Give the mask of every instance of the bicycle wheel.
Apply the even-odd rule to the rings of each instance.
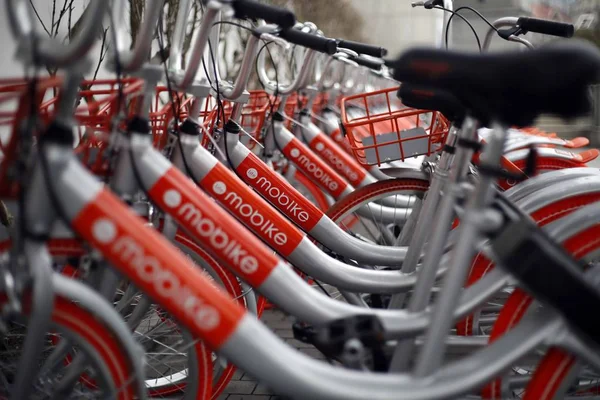
[[[534,371],[525,393],[518,393],[519,398],[530,399],[563,399],[569,395],[576,396],[592,395],[600,392],[600,381],[590,378],[575,382],[583,365],[576,361],[575,357],[564,351],[557,348],[551,348],[545,354]],[[490,343],[507,332],[519,323],[523,316],[531,309],[534,299],[521,289],[517,287],[512,293],[501,311],[492,329],[490,337]],[[600,259],[600,225],[596,225],[575,234],[563,242],[565,249],[578,259],[588,263],[593,263]],[[487,399],[501,399],[503,385],[502,378],[498,378],[486,386],[482,392],[482,396]],[[595,372],[596,378],[600,377],[600,373]]]
[[[213,282],[217,285],[225,289],[232,299],[245,306],[245,298],[238,279],[231,273],[223,268],[193,240],[183,233],[177,233],[175,244],[186,254],[206,271]],[[212,363],[213,372],[212,395],[211,399],[215,399],[220,395],[234,375],[236,368],[232,363],[212,352],[210,359]]]
[[[178,323],[155,304],[148,304],[144,314],[134,326],[137,341],[142,345],[147,354],[146,383],[149,396],[159,398],[171,396],[177,393],[185,393],[185,398],[217,398],[235,373],[235,366],[219,358],[202,344],[199,340],[193,338],[179,327]],[[225,289],[231,297],[243,304],[244,299],[239,282],[235,276],[221,266],[190,238],[183,233],[177,233],[175,243],[179,248],[207,272],[208,277],[217,285]],[[53,257],[59,261],[68,258],[78,257],[84,254],[83,247],[74,239],[54,239],[49,242],[49,249]],[[125,319],[129,319],[143,297],[133,287],[124,305],[120,305],[120,311]],[[124,301],[127,291],[127,285],[118,290],[115,306]],[[189,375],[190,371],[194,375],[193,379]],[[68,265],[68,271],[73,269]]]
[[[544,226],[565,216],[587,205],[592,204],[600,199],[600,193],[589,193],[589,194],[573,196],[554,202],[531,213],[532,219],[540,226]],[[499,296],[491,302],[487,310],[480,310],[475,314],[467,317],[456,324],[457,334],[462,335],[487,334],[490,332],[478,331],[481,322],[489,329],[496,319],[490,314],[496,314],[501,308],[510,293],[505,293],[506,296]],[[474,259],[467,280],[466,287],[471,286],[494,268],[494,263],[480,252]]]
[[[328,210],[327,215],[343,229],[348,232],[365,240],[384,246],[391,246],[396,245],[399,237],[409,235],[412,226],[406,223],[413,210],[417,210],[429,187],[429,181],[425,179],[409,178],[396,178],[370,184],[356,190],[337,202]],[[386,213],[386,215],[373,211],[366,217],[355,212],[360,208],[370,209],[369,204],[374,203],[381,203],[385,198],[386,204],[393,204],[398,195],[408,199],[409,203],[414,201],[412,208],[396,208],[393,214]],[[346,223],[349,218],[356,219],[356,223],[351,227]],[[416,218],[416,214],[411,217]]]
[[[551,348],[545,355],[536,369],[526,390],[524,398],[528,400],[537,399],[547,400],[552,399],[562,399],[571,396],[580,398],[598,396],[600,392],[599,372],[586,371],[585,367],[577,358],[566,351],[558,348]],[[589,264],[600,257],[599,241],[600,227],[594,226],[567,240],[564,245],[575,257],[586,260]],[[529,296],[523,292],[521,298],[522,304],[530,306],[532,302],[527,300]],[[584,379],[578,379],[581,375]]]
[[[112,398],[122,400],[137,398],[140,394],[133,383],[133,373],[125,351],[118,335],[112,332],[102,321],[74,302],[56,293],[51,318],[52,324],[51,329],[46,335],[45,347],[37,366],[30,366],[39,370],[36,380],[32,383],[32,392],[29,399],[70,398],[77,399],[86,398],[96,398],[101,399]],[[1,335],[2,339],[0,347],[0,398],[10,397],[11,384],[18,373],[16,369],[26,330],[27,307],[23,313],[4,321],[6,329]],[[72,385],[63,385],[61,379],[67,376],[69,364],[63,362],[64,357],[53,357],[53,352],[56,348],[57,338],[67,338],[70,343],[69,354],[84,354],[86,358],[85,368],[78,371],[80,378]],[[5,293],[0,293],[0,305],[4,306],[8,301]]]
[[[302,172],[296,171],[294,175],[294,182],[291,184],[301,193],[320,209],[325,212],[329,207],[329,203],[325,194],[313,183]]]
[[[210,377],[212,372],[211,352],[201,342],[179,327],[178,323],[134,287],[123,281],[118,289],[113,300],[114,306],[128,324],[137,342],[146,353],[145,373],[146,377],[145,385],[148,396],[158,398],[168,397],[178,393],[184,393],[184,399],[208,399],[212,390],[212,381]],[[48,242],[48,247],[57,268],[64,275],[80,279],[80,271],[76,263],[87,253],[75,239],[53,239]],[[71,363],[71,357],[65,357],[65,364]],[[86,384],[94,384],[93,380],[88,380]],[[188,380],[190,374],[195,377]],[[132,324],[132,317],[136,321]]]
[[[328,210],[327,215],[346,232],[361,239],[378,245],[385,246],[407,245],[414,225],[410,221],[415,222],[421,202],[429,188],[429,181],[425,179],[407,178],[396,178],[370,184],[354,191],[336,203]],[[370,218],[365,218],[362,212],[360,216],[356,211],[360,208],[369,208],[369,204],[386,200],[386,204],[393,203],[398,195],[414,203],[411,209],[398,208],[398,215],[387,215],[384,222],[375,211]],[[385,308],[390,296],[382,295],[373,295],[363,294],[361,296],[365,304],[371,307]],[[327,284],[325,288],[330,296],[341,300],[344,294]],[[354,261],[342,258],[343,261],[351,265],[357,265]],[[367,268],[383,269],[387,267],[371,266],[360,266]],[[411,215],[412,210],[415,214]]]

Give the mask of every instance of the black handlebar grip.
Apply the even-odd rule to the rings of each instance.
[[[522,30],[532,32],[549,35],[568,38],[572,37],[574,33],[574,26],[571,24],[546,20],[527,17],[519,17],[517,24]]]
[[[265,4],[250,0],[236,0],[232,3],[235,13],[235,17],[241,19],[245,18],[256,19],[264,19],[265,21],[279,25],[283,29],[287,29],[293,27],[296,22],[295,14],[291,11],[281,8]]]
[[[380,58],[384,56],[388,53],[387,49],[380,47],[353,41],[339,39],[337,42],[337,46],[341,48],[345,48],[354,51],[358,53]]]
[[[289,42],[321,52],[331,55],[335,54],[337,50],[337,42],[333,39],[324,37],[309,33],[304,32],[298,29],[288,29],[280,32],[278,36]]]
[[[359,65],[378,71],[382,69],[383,64],[383,60],[375,60],[364,58],[366,57],[358,56],[360,57],[356,57],[350,58]]]
[[[424,8],[427,9],[432,9],[437,6],[443,7],[444,5],[444,4],[443,0],[428,0],[424,2]]]

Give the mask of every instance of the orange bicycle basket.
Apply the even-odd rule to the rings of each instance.
[[[61,78],[57,77],[39,78],[34,88],[31,83],[23,78],[12,78],[0,79],[0,198],[14,198],[18,193],[18,187],[13,169],[18,148],[19,130],[25,127],[25,123],[32,117],[32,102],[43,123],[47,123],[51,117],[39,107],[49,98],[53,97],[53,90],[60,86]],[[36,134],[40,132],[32,132]]]
[[[85,80],[81,83],[78,101],[74,112],[77,132],[75,146],[75,152],[83,163],[94,175],[103,176],[107,174],[109,166],[109,161],[104,152],[108,149],[110,135],[116,124],[124,128],[126,119],[134,109],[135,99],[143,90],[143,81],[135,78],[124,78],[126,79]],[[58,100],[60,93],[50,101],[45,103],[41,108],[51,110]]]
[[[251,150],[255,148],[257,143],[261,141],[261,134],[267,113],[273,105],[273,110],[276,110],[275,99],[264,91],[257,90],[255,91],[250,91],[250,96],[248,102],[243,107],[241,119],[241,126],[254,140],[250,139],[244,135],[240,137],[243,143]]]
[[[247,135],[241,134],[240,139],[250,150],[254,149],[261,139],[261,133],[265,121],[266,115],[272,104],[275,110],[277,105],[272,97],[264,91],[250,91],[250,95],[247,103],[243,105],[240,120],[240,125],[245,132],[255,140],[250,139]],[[215,129],[222,128],[224,124],[230,117],[233,109],[234,103],[227,101],[222,101],[223,108],[219,116],[219,111],[213,97],[209,97],[206,101],[203,113],[206,113],[207,118],[204,118],[203,126],[211,135]],[[207,146],[209,141],[205,134],[202,141],[203,146]]]
[[[438,112],[404,107],[396,97],[397,87],[373,92],[349,96],[341,99],[341,116],[342,124],[355,157],[362,165],[380,165],[387,162],[405,159],[422,155],[430,155],[441,150],[449,129],[449,122]]]
[[[288,118],[295,119],[296,112],[300,107],[301,103],[300,101],[300,97],[296,91],[287,97],[284,107],[284,114],[289,117],[285,119],[284,125],[288,130],[292,130],[293,121],[289,119]]]

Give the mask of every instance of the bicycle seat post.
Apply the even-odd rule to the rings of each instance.
[[[414,372],[416,376],[426,376],[434,372],[442,363],[446,347],[445,340],[449,333],[453,320],[452,314],[455,308],[476,251],[474,245],[483,230],[493,225],[491,221],[496,221],[497,212],[488,208],[489,203],[493,198],[495,177],[490,174],[482,174],[469,200],[459,226],[459,239],[452,251],[450,264],[439,295],[434,304],[431,323],[426,332],[424,344],[417,357]],[[495,124],[493,132],[481,157],[481,164],[491,168],[499,166],[503,152],[506,135],[506,128],[499,124]]]

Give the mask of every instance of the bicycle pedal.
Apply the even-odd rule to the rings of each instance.
[[[336,320],[317,328],[313,345],[319,349],[323,354],[332,359],[340,359],[345,353],[347,349],[346,344],[353,340],[358,340],[366,349],[370,350],[372,356],[373,368],[376,370],[385,370],[388,364],[388,360],[383,351],[385,343],[384,333],[385,331],[380,321],[376,316],[370,315],[358,315]]]
[[[298,321],[292,324],[292,328],[293,334],[295,339],[304,343],[313,344],[315,333],[316,332],[314,326],[303,322]]]

